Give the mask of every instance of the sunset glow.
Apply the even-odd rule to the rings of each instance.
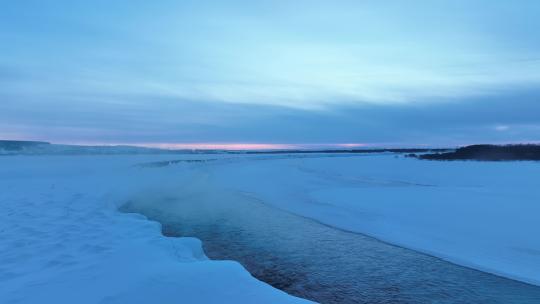
[[[311,150],[316,149],[348,149],[372,146],[370,144],[358,143],[339,143],[333,144],[329,143],[317,144],[297,144],[275,143],[142,143],[135,146],[139,146],[166,149],[182,149],[205,150],[282,150],[305,149]]]

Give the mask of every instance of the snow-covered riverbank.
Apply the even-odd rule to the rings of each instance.
[[[175,188],[179,192],[195,173],[221,188],[242,193],[283,209],[335,227],[368,234],[389,242],[432,254],[454,262],[536,284],[540,284],[540,223],[536,220],[540,210],[540,164],[528,162],[496,163],[462,162],[437,162],[400,158],[389,155],[366,155],[331,157],[303,156],[157,155],[135,156],[18,156],[0,157],[0,239],[0,303],[226,303],[296,303],[301,301],[254,279],[236,262],[207,260],[197,239],[162,237],[159,224],[136,215],[119,213],[117,208],[132,196]],[[224,159],[210,162],[176,162],[163,166],[135,166],[141,164],[193,158]]]
[[[211,261],[206,258],[197,239],[162,237],[159,223],[148,221],[142,216],[122,214],[117,211],[118,204],[141,187],[161,184],[173,177],[181,181],[183,170],[162,168],[158,172],[131,166],[137,163],[164,160],[166,156],[55,156],[21,157],[0,157],[0,232],[0,303],[301,303],[305,301],[290,296],[255,279],[238,263],[230,261]]]
[[[368,155],[366,156],[306,158],[258,161],[231,164],[214,168],[215,178],[229,187],[246,192],[266,202],[285,210],[343,229],[367,234],[388,242],[434,255],[459,264],[535,284],[540,285],[540,220],[540,162],[481,162],[467,161],[453,162],[425,161],[387,155]]]

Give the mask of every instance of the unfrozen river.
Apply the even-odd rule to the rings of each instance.
[[[204,249],[209,258],[219,260],[234,260],[240,262],[253,276],[293,295],[324,303],[540,303],[540,287],[527,284],[459,266],[415,251],[391,245],[361,234],[343,231],[269,206],[248,194],[222,191],[205,191],[132,200],[123,207],[123,211],[140,213],[163,224],[164,235],[173,236],[192,236],[202,240]]]

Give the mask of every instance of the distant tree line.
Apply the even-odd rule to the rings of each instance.
[[[452,152],[423,154],[419,155],[413,154],[408,156],[429,160],[469,160],[492,161],[519,160],[540,160],[540,145],[532,144],[520,144],[518,145],[472,145],[459,148]]]

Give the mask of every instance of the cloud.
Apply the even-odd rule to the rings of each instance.
[[[52,141],[126,143],[277,143],[308,143],[429,144],[449,145],[479,141],[495,141],[538,140],[538,131],[540,119],[536,113],[540,113],[540,91],[532,89],[504,92],[495,97],[475,97],[467,99],[451,100],[445,99],[430,103],[421,101],[414,105],[365,104],[345,105],[322,111],[313,111],[277,106],[245,104],[229,104],[216,101],[183,100],[169,97],[121,95],[107,96],[87,96],[88,107],[69,106],[69,100],[35,100],[35,104],[30,106],[15,99],[8,103],[0,103],[0,129],[7,133],[26,134],[37,139],[48,139]],[[497,125],[508,127],[504,133],[496,129]],[[50,107],[38,107],[40,103]]]
[[[318,1],[273,1],[212,3],[196,1],[164,1],[159,3],[123,1],[95,1],[91,3],[55,0],[47,3],[10,2],[0,13],[0,41],[3,47],[0,64],[0,117],[2,134],[19,134],[53,140],[126,142],[301,142],[305,143],[424,142],[525,139],[538,137],[532,130],[538,123],[538,92],[532,89],[540,85],[540,36],[533,31],[540,24],[535,13],[540,7],[537,1],[522,1],[518,4],[487,1],[455,1],[435,4],[427,1],[384,3],[377,1],[340,1],[333,3]],[[508,126],[507,130],[497,130],[497,126]]]

